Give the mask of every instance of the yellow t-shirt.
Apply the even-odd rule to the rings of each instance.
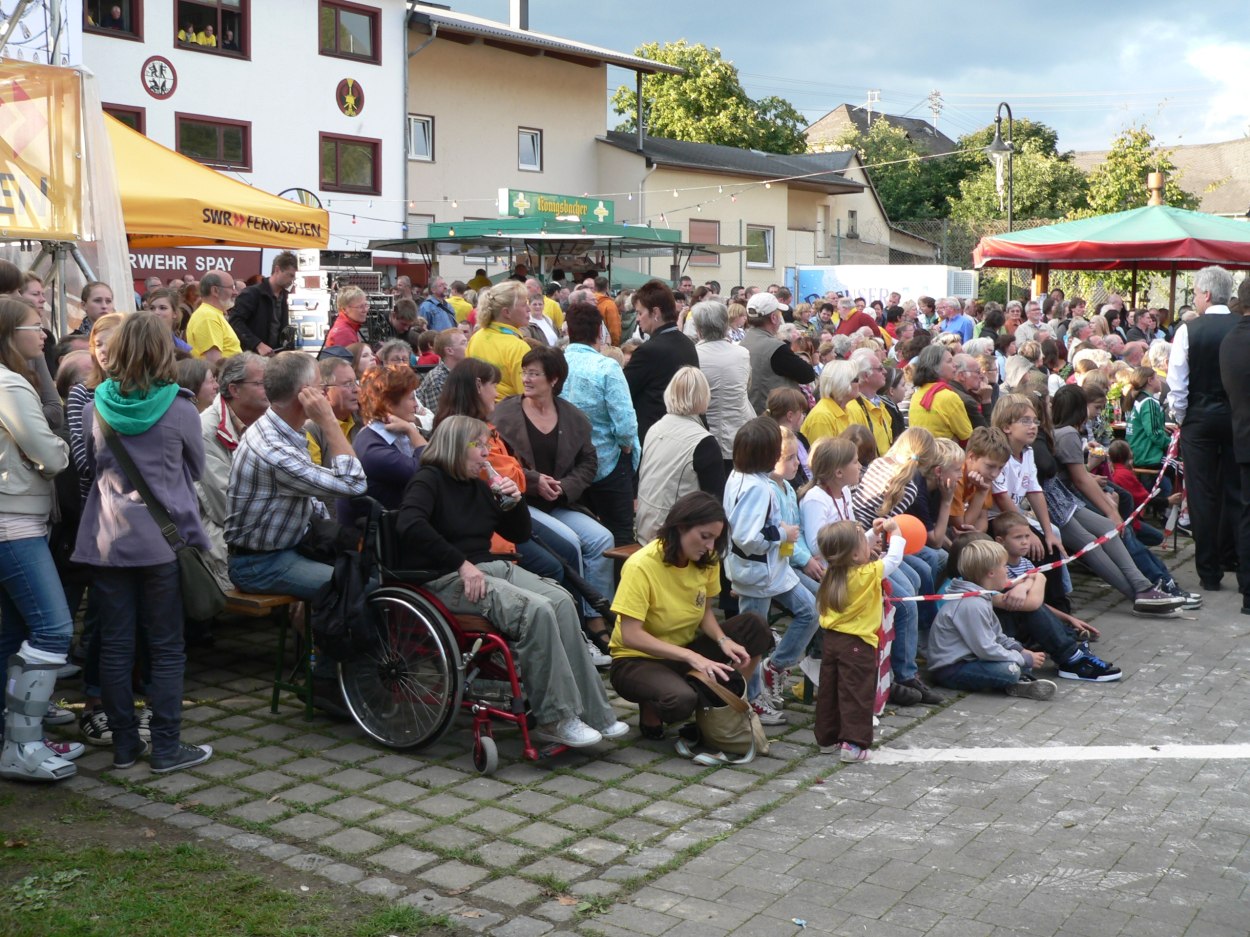
[[[840,613],[831,609],[822,613],[819,620],[821,628],[859,637],[872,647],[878,647],[879,631],[882,621],[883,597],[882,584],[884,565],[880,559],[854,568],[848,573],[848,585],[849,601],[846,609]]]
[[[484,276],[475,277],[466,284],[466,288],[479,291],[485,288],[489,288],[493,285],[489,277]]]
[[[931,410],[925,410],[921,405],[921,401],[932,385],[925,385],[914,390],[908,412],[909,426],[928,429],[936,438],[949,438],[964,444],[971,437],[972,428],[968,413],[961,398],[954,390],[942,389],[933,398]]]
[[[696,638],[709,601],[720,592],[719,563],[703,569],[692,563],[683,568],[664,564],[662,541],[654,539],[625,562],[612,606],[614,613],[642,621],[647,633],[676,646],[684,647]],[[619,623],[611,637],[610,652],[614,658],[652,657],[623,644]]]
[[[831,398],[821,398],[805,418],[801,427],[801,431],[811,445],[819,439],[830,436],[835,437],[840,436],[852,422],[866,422],[865,420],[857,421],[853,419],[851,414]]]
[[[473,310],[473,306],[461,296],[452,294],[448,296],[447,300],[454,311],[457,323],[464,323]]]
[[[192,357],[199,358],[214,347],[220,350],[223,357],[229,357],[241,353],[242,349],[237,336],[222,312],[210,304],[202,303],[196,309],[188,321],[186,332],[186,340],[192,347]]]
[[[478,330],[470,337],[466,351],[468,357],[475,357],[494,364],[501,371],[501,380],[497,387],[497,400],[522,393],[521,370],[521,361],[530,350],[530,345],[511,327],[493,321],[489,326]]]
[[[874,403],[868,398],[861,396],[857,402],[851,402],[848,407],[854,417],[863,417],[867,412],[867,425],[872,432],[876,443],[878,456],[883,456],[893,443],[893,433],[892,422],[884,404],[880,402]],[[859,418],[851,422],[862,422]]]

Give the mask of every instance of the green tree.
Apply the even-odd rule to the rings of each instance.
[[[1104,163],[1092,170],[1089,176],[1088,208],[1072,212],[1071,217],[1078,218],[1124,211],[1145,206],[1148,200],[1147,175],[1156,171],[1166,173],[1164,204],[1196,211],[1201,199],[1180,186],[1181,176],[1171,158],[1171,151],[1159,148],[1152,133],[1144,126],[1128,128],[1115,139]]]
[[[637,56],[683,68],[683,74],[657,74],[644,76],[642,92],[646,133],[660,137],[790,154],[805,152],[804,118],[788,101],[771,95],[754,102],[743,89],[736,66],[722,58],[721,50],[680,40],[674,43],[648,43],[634,50]],[[625,119],[615,129],[634,133],[637,129],[637,103],[634,87],[620,86],[610,100],[615,113]]]
[[[1023,219],[1046,218],[1060,218],[1086,206],[1086,174],[1068,158],[1045,150],[1043,141],[1028,138],[1022,143],[1015,143],[1012,178],[1012,207],[1014,217]],[[959,195],[949,198],[951,218],[969,220],[1006,218],[1006,191],[1001,200],[998,193],[995,168],[986,157],[982,165],[959,182]]]
[[[933,199],[932,174],[927,161],[921,159],[921,151],[909,138],[906,131],[883,120],[877,120],[871,123],[866,133],[849,126],[832,143],[833,149],[855,149],[881,201],[887,217],[893,221],[930,219],[941,215],[944,202]]]

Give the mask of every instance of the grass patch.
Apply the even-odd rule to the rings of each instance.
[[[6,849],[0,856],[0,932],[9,937],[112,937],[116,935],[175,937],[253,937],[379,937],[386,934],[415,935],[446,923],[412,909],[394,908],[376,911],[376,901],[358,901],[347,907],[341,894],[283,891],[260,876],[240,869],[219,853],[195,844],[139,846],[117,850],[101,846],[74,848],[33,840],[27,845]]]

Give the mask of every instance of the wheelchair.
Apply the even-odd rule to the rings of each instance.
[[[450,729],[458,713],[465,710],[472,716],[473,764],[481,774],[490,775],[497,769],[499,754],[493,734],[493,723],[518,726],[525,759],[534,760],[563,753],[568,747],[557,744],[538,748],[530,736],[531,718],[513,653],[504,636],[485,618],[474,615],[454,615],[424,584],[439,575],[427,571],[402,569],[395,525],[397,512],[383,512],[379,520],[376,557],[382,584],[367,598],[377,629],[377,640],[339,664],[340,687],[349,712],[362,729],[381,744],[400,750],[419,750],[438,742]]]

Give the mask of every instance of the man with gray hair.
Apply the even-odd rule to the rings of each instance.
[[[839,323],[836,330],[837,334],[852,336],[862,328],[868,328],[872,336],[880,337],[880,330],[874,318],[858,308],[852,299],[844,297],[837,300],[837,312]]]
[[[980,392],[984,383],[984,376],[977,358],[967,353],[954,355],[954,375],[950,386],[963,403],[973,429],[989,425],[984,413],[980,396]]]
[[[1143,359],[1148,347],[1145,342],[1139,341],[1131,341],[1124,345],[1121,355],[1124,362],[1133,367],[1139,367],[1143,365]]]
[[[435,277],[430,283],[430,296],[419,306],[419,316],[425,319],[429,330],[437,332],[449,328],[455,328],[457,323],[455,311],[447,301],[446,297],[448,288],[446,280],[441,277]]]
[[[332,502],[337,498],[363,495],[368,487],[365,473],[338,421],[322,386],[316,361],[302,352],[281,352],[268,362],[263,380],[270,407],[244,433],[234,453],[230,474],[225,540],[228,546],[230,578],[246,592],[291,595],[310,600],[332,577],[333,566],[304,557],[297,549],[316,516],[328,518],[319,498]],[[316,465],[309,455],[305,423],[311,421],[322,431],[326,465]]]
[[[973,337],[975,323],[973,319],[962,312],[962,306],[960,300],[955,297],[946,297],[937,301],[937,313],[941,321],[940,332],[959,334],[961,343],[970,341]]]
[[[267,359],[255,353],[245,352],[225,359],[218,374],[219,393],[199,417],[205,452],[205,470],[195,486],[203,526],[211,541],[210,565],[223,589],[234,588],[228,573],[227,549],[224,537],[228,510],[228,485],[233,457],[243,434],[269,407],[264,387],[264,377]]]
[[[1181,449],[1185,469],[1186,487],[1195,546],[1195,564],[1204,590],[1217,591],[1225,569],[1237,569],[1235,525],[1243,506],[1239,472],[1234,451],[1230,403],[1221,376],[1220,345],[1238,322],[1227,306],[1232,293],[1232,275],[1217,265],[1198,270],[1194,282],[1196,318],[1179,326],[1172,345],[1168,369],[1168,401],[1176,422],[1181,425]],[[1246,570],[1237,574],[1250,586],[1250,557],[1246,558]]]

